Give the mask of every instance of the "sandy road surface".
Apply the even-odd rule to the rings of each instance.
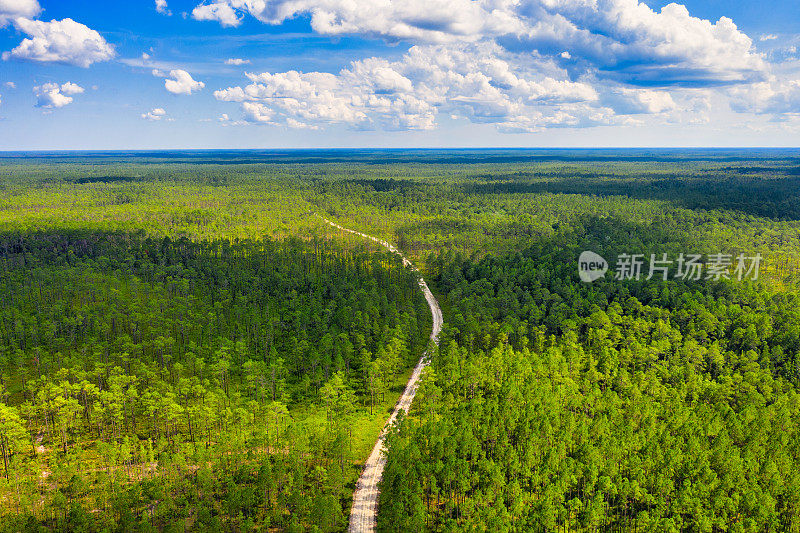
[[[353,533],[372,533],[376,528],[378,493],[378,486],[384,470],[386,459],[383,453],[387,429],[393,424],[400,410],[408,412],[414,398],[422,371],[429,363],[426,352],[418,362],[404,390],[365,464],[364,469],[357,483],[351,511],[348,532]],[[419,284],[431,310],[433,321],[431,340],[438,345],[438,338],[443,322],[442,313],[437,301],[420,275]],[[391,251],[401,256],[404,264],[417,270],[405,256],[391,244],[369,235],[345,228],[320,216],[328,224],[343,231],[355,234],[378,243]]]

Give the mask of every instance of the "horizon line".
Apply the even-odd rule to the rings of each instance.
[[[56,148],[40,149],[0,149],[0,154],[39,153],[116,153],[125,152],[129,153],[146,152],[174,152],[183,151],[206,152],[266,151],[399,151],[405,150],[426,151],[486,151],[490,150],[529,151],[535,150],[548,151],[587,150],[717,150],[721,151],[742,150],[800,150],[800,146],[594,146],[522,147],[507,146],[461,147],[431,147],[410,146],[406,147],[280,147],[258,148],[193,148],[189,147],[177,148],[80,148],[60,149]]]

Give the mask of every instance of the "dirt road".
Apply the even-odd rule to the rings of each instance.
[[[351,511],[348,532],[353,533],[370,533],[376,530],[377,506],[379,493],[378,486],[384,470],[386,459],[384,453],[386,431],[394,422],[400,410],[408,412],[414,398],[422,371],[428,364],[427,352],[418,362],[404,390],[365,464],[364,469],[357,483]],[[431,340],[437,344],[443,321],[442,313],[437,301],[420,275],[419,284],[431,310],[433,321]],[[378,243],[391,251],[400,255],[405,265],[417,270],[401,252],[389,243],[369,235],[348,229],[320,216],[328,224],[343,231],[355,234]]]

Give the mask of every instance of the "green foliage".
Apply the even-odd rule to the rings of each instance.
[[[797,292],[776,292],[763,286],[725,282],[642,281],[581,283],[577,277],[577,256],[586,246],[604,240],[603,252],[642,244],[669,248],[672,244],[663,232],[649,226],[636,230],[620,221],[596,221],[518,253],[478,261],[441,259],[437,288],[445,295],[448,326],[414,417],[401,423],[392,439],[382,488],[379,530],[403,531],[409,528],[442,531],[481,530],[504,531],[598,530],[793,531],[800,527],[800,396],[797,391],[800,318]]]
[[[415,278],[396,256],[325,240],[177,241],[117,233],[65,232],[7,235],[0,240],[0,372],[8,405],[0,403],[0,439],[6,483],[0,486],[4,523],[17,524],[28,519],[60,529],[103,530],[99,514],[120,530],[172,527],[184,520],[205,531],[224,528],[309,526],[314,523],[323,531],[341,530],[349,494],[343,487],[359,473],[353,462],[352,429],[375,401],[367,396],[364,375],[378,359],[356,355],[382,352],[384,345],[393,347],[399,369],[424,349],[431,316]],[[322,420],[301,414],[308,408],[329,412]],[[155,494],[153,482],[163,484]]]
[[[420,385],[412,412],[391,436],[378,527],[385,531],[616,531],[798,531],[798,435],[800,219],[796,151],[335,151],[325,152],[184,152],[141,154],[55,154],[39,157],[1,156],[0,169],[0,443],[4,460],[0,486],[0,531],[343,531],[359,462],[368,454],[409,367],[426,347],[431,319],[413,274],[377,246],[329,227],[314,212],[394,243],[414,258],[441,297],[447,325],[441,350]],[[618,253],[763,253],[763,286],[726,283],[578,282],[576,259],[585,248],[611,259]]]

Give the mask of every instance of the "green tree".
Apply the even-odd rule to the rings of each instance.
[[[17,409],[0,402],[0,450],[2,452],[5,476],[8,481],[9,477],[9,464],[12,456],[17,453],[20,453],[26,445],[28,440],[28,434]]]

